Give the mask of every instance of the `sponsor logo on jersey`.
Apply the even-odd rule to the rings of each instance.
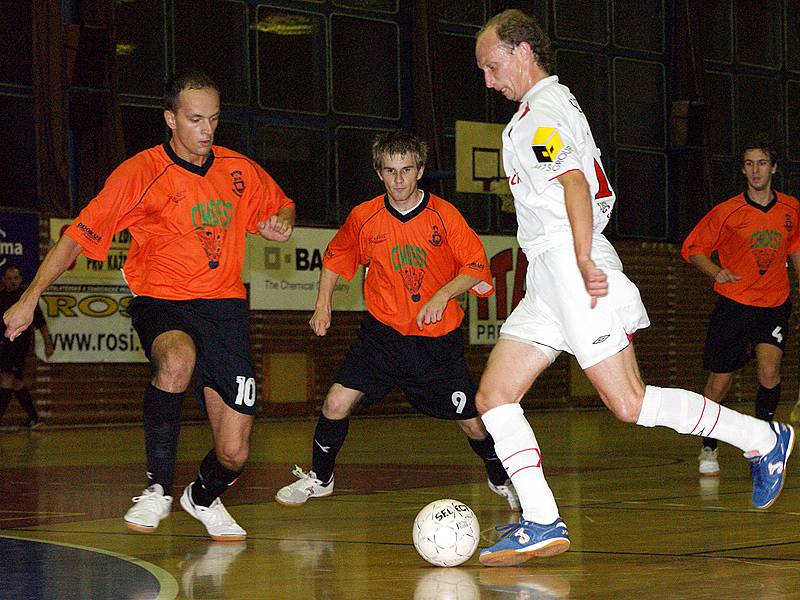
[[[191,211],[191,217],[195,232],[208,259],[208,267],[215,270],[218,266],[224,240],[228,229],[231,223],[233,214],[233,203],[220,199],[211,199],[195,205]]]
[[[757,264],[760,275],[764,275],[773,261],[776,251],[780,246],[782,238],[781,232],[772,230],[759,230],[752,233],[750,239],[750,246],[751,252]]]
[[[539,163],[553,163],[564,145],[558,132],[555,128],[543,127],[539,127],[535,133],[532,142],[532,149]]]
[[[427,265],[427,253],[424,249],[414,245],[407,244],[393,246],[390,253],[391,263],[394,269],[400,273],[404,286],[411,296],[412,302],[418,302],[421,298],[419,291],[421,287]]]
[[[376,244],[384,242],[388,239],[388,233],[380,233],[370,236],[367,241],[371,244]]]
[[[235,170],[230,173],[232,178],[233,186],[232,190],[237,196],[241,197],[245,190],[245,183],[240,170]]]
[[[433,246],[438,247],[442,245],[443,239],[439,231],[438,226],[434,225],[432,228],[432,233],[431,237],[429,241]]]
[[[96,233],[88,226],[81,222],[77,223],[77,228],[81,230],[87,238],[95,242],[99,242],[102,240],[102,236]]]
[[[785,215],[785,219],[784,226],[787,231],[788,232],[792,232],[793,228],[793,222],[792,217],[790,214],[786,213]]]

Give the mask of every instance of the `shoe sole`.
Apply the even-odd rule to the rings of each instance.
[[[707,472],[699,471],[700,476],[703,477],[720,477],[720,470],[715,470],[717,471],[713,471]]]
[[[544,546],[526,551],[506,550],[502,550],[486,555],[480,556],[479,560],[482,565],[495,567],[512,566],[523,563],[532,558],[537,557],[547,557],[559,554],[567,551],[570,547],[570,540],[561,538],[550,541]]]
[[[157,526],[149,527],[130,522],[126,521],[125,524],[128,529],[142,533],[150,533],[156,530]]]
[[[213,541],[220,542],[239,542],[247,540],[247,534],[241,535],[237,534],[231,535],[217,535],[211,534],[207,529],[207,532]],[[183,494],[180,499],[180,505],[188,515],[197,520],[205,526],[205,524],[198,518],[194,515],[191,507],[186,500]]]
[[[333,495],[333,491],[328,492],[328,493],[321,495],[312,496],[301,502],[294,503],[292,502],[280,499],[276,494],[275,498],[276,502],[284,506],[291,507],[296,507],[303,506],[309,499],[314,498],[324,498]]]
[[[790,456],[795,442],[795,431],[793,426],[789,426],[790,432],[790,439],[787,447],[786,458],[784,462],[784,467],[781,479],[781,483],[777,492],[769,502],[762,506],[755,506],[759,509],[766,509],[772,506],[781,494],[786,478],[788,462]]]

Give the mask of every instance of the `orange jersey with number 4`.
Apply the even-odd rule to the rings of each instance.
[[[437,196],[424,192],[422,203],[410,212],[403,214],[394,209],[384,194],[358,205],[351,211],[344,224],[328,245],[323,260],[325,267],[350,280],[360,265],[367,267],[364,285],[365,306],[375,318],[404,335],[439,337],[461,325],[464,313],[455,298],[450,299],[440,322],[423,326],[422,332],[417,327],[416,318],[420,310],[436,291],[460,274],[466,274],[481,279],[470,291],[481,297],[490,296],[494,290],[485,252],[481,241],[454,206]]]
[[[114,233],[128,229],[131,236],[130,249],[123,268],[125,278],[133,294],[171,300],[197,299],[246,298],[246,293],[241,278],[247,232],[256,233],[258,223],[277,213],[282,207],[294,206],[273,179],[255,162],[236,152],[217,146],[201,168],[181,159],[165,144],[144,151],[123,162],[109,177],[100,193],[82,211],[65,233],[82,246],[84,254],[90,259],[105,260]]]
[[[710,257],[716,250],[720,266],[742,279],[722,284],[715,282],[714,289],[719,294],[739,303],[752,306],[771,307],[781,305],[788,298],[790,290],[786,263],[788,255],[800,251],[800,204],[796,198],[776,191],[774,200],[765,207],[749,200],[745,194],[740,194],[714,207],[694,228],[683,243],[682,256],[687,262],[692,255],[702,254]]]

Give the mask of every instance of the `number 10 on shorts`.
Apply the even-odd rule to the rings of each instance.
[[[243,376],[237,376],[236,379],[238,388],[235,403],[237,405],[241,405],[243,404],[249,407],[253,406],[255,402],[255,383],[254,378],[251,377],[247,378]]]

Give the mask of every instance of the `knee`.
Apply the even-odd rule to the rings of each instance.
[[[240,472],[244,467],[249,456],[249,445],[245,443],[243,444],[227,444],[216,448],[217,459],[222,466],[231,471],[236,472]]]
[[[195,365],[195,350],[193,344],[173,345],[165,351],[159,353],[154,359],[155,372],[154,383],[160,389],[170,392],[182,392],[188,387]]]
[[[637,423],[641,412],[643,396],[639,397],[634,395],[630,397],[618,399],[612,403],[604,399],[605,404],[609,407],[615,417],[621,422],[633,424]]]
[[[501,394],[488,390],[484,388],[480,388],[476,394],[475,399],[476,407],[480,415],[482,415],[493,408],[505,403],[505,401]]]
[[[323,415],[328,419],[333,420],[340,420],[348,417],[354,405],[358,400],[358,395],[354,398],[352,394],[348,392],[348,390],[342,386],[335,384],[329,391],[323,404],[322,411]]]
[[[468,438],[475,440],[481,440],[486,439],[488,433],[482,421],[479,417],[472,418],[472,419],[457,421],[462,431],[466,434]]]
[[[781,380],[779,367],[770,366],[768,367],[760,368],[758,376],[759,384],[765,388],[771,389],[778,385]]]

